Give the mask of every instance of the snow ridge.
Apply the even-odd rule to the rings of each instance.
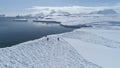
[[[60,41],[56,40],[57,36],[49,36],[49,40],[47,42],[46,37],[44,37],[40,39],[36,40],[23,43],[20,44],[15,46],[4,48],[0,49],[0,68],[103,68],[97,65],[87,61],[78,53],[77,52],[74,48],[61,38],[60,37]]]

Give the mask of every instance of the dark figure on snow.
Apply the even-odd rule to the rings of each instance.
[[[47,38],[47,42],[49,39],[50,38]]]
[[[57,38],[58,41],[61,39]]]

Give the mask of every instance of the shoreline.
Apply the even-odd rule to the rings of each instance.
[[[9,67],[10,65],[25,68],[25,67],[30,68],[34,67],[37,68],[41,66],[41,64],[44,64],[43,67],[44,68],[45,66],[56,67],[54,68],[58,67],[58,66],[60,67],[64,65],[65,66],[61,68],[66,68],[66,66],[70,68],[79,68],[83,67],[88,68],[88,67],[92,68],[93,67],[98,68],[102,68],[102,67],[98,65],[88,61],[77,52],[67,41],[63,39],[61,35],[63,34],[63,33],[61,34],[49,35],[46,37],[44,37],[34,40],[29,41],[15,45],[11,47],[1,48],[0,49],[1,56],[0,57],[2,57],[1,61],[5,61],[6,64],[10,64],[9,65],[5,65]],[[1,68],[3,68],[4,67],[4,63],[0,65],[0,66]],[[47,37],[49,37],[50,38],[47,42]],[[58,41],[57,39],[59,36],[60,40]],[[14,64],[10,61],[12,61],[16,64]],[[40,61],[37,61],[38,59]],[[50,64],[50,65],[47,64],[51,63]],[[2,67],[1,66],[3,65],[3,67]],[[36,58],[37,60],[35,60]],[[70,63],[70,67],[69,65]],[[50,67],[46,67],[48,68]],[[36,64],[37,63],[39,64]],[[56,65],[57,63],[57,66]]]

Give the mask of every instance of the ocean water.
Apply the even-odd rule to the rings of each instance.
[[[74,28],[70,28],[64,27],[56,23],[44,23],[40,22],[38,23],[30,21],[26,22],[12,21],[15,19],[12,17],[6,17],[2,18],[1,16],[0,21],[0,48],[8,47],[24,42],[31,40],[37,39],[42,37],[45,36],[53,34],[57,34],[66,32],[70,32],[70,31],[74,30]]]

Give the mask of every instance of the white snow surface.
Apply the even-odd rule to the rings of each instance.
[[[117,36],[120,34],[120,30],[115,30],[117,31],[111,30],[112,31],[108,30],[94,30],[96,29],[90,30],[90,28],[86,30],[83,30],[85,29],[78,31],[77,31],[66,33],[62,36],[75,39],[79,39],[86,42],[97,44],[102,45],[113,48],[120,48],[120,40],[119,38],[120,36]],[[119,40],[119,41],[117,40],[118,38]]]
[[[120,68],[120,63],[119,65],[120,62],[120,58],[119,60],[120,54],[120,49],[108,48],[109,47],[100,46],[99,44],[97,45],[98,44],[89,43],[79,40],[68,38],[64,38],[80,53],[80,54],[85,58],[90,61],[94,63],[98,64],[104,68]]]
[[[103,22],[116,21],[120,21],[120,16],[118,15],[105,15],[93,14],[89,14],[87,15],[83,15],[69,16],[60,16],[56,17],[58,16],[54,16],[51,18],[57,19],[55,20],[61,22],[62,25],[73,26],[75,26],[83,24],[87,24],[91,23],[89,24],[96,22]]]
[[[104,68],[120,68],[120,58],[119,60],[120,54],[119,55],[120,51],[120,30],[108,29],[103,29],[97,28],[99,29],[93,28],[82,28],[84,29],[79,29],[72,32],[62,34],[62,35],[66,41],[70,43],[79,53],[80,54],[86,59],[91,62],[95,63],[103,67]]]
[[[105,15],[108,14],[106,15],[111,14],[119,14],[113,9],[105,9],[103,10],[102,10],[91,12],[91,14],[103,14]]]
[[[3,48],[0,49],[0,68],[103,68],[99,66],[90,62],[89,62],[82,57],[69,43],[64,40],[65,39],[60,38],[60,41],[57,41],[57,36],[49,36],[49,40],[47,42],[47,38],[45,37],[42,38],[37,40],[27,42],[16,45],[11,47]]]

